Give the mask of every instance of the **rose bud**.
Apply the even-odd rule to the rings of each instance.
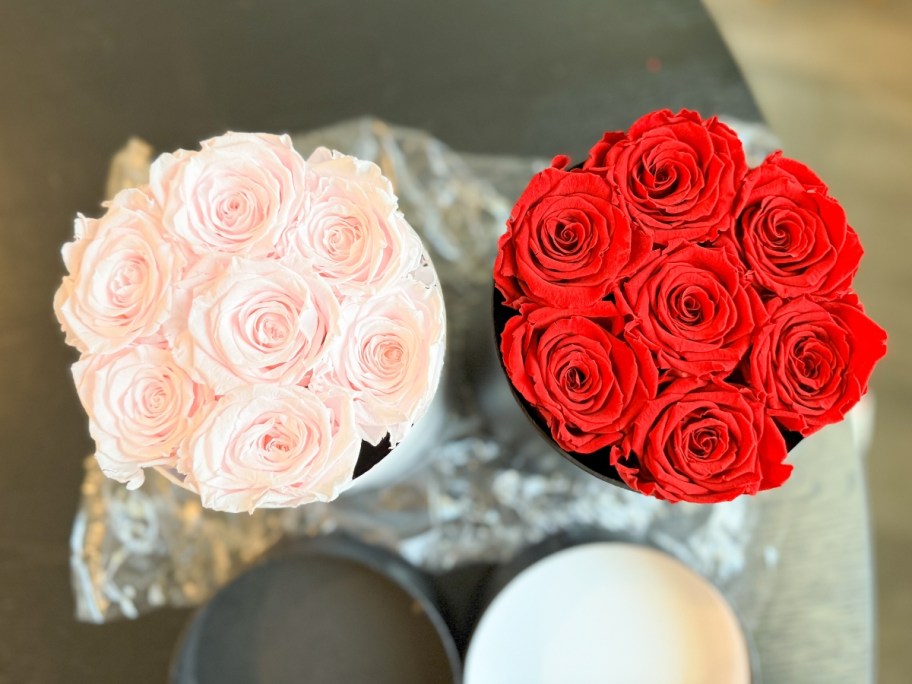
[[[62,253],[68,272],[55,296],[54,307],[69,344],[89,353],[112,353],[143,339],[154,337],[169,316],[174,285],[186,261],[163,237],[157,217],[143,210],[119,204],[111,207],[100,220],[78,217],[75,224],[75,241],[64,246]]]
[[[594,304],[608,295],[621,277],[633,271],[651,245],[643,232],[634,229],[610,186],[595,174],[571,172],[548,168],[534,176],[513,209],[506,232],[500,239],[494,274],[495,283],[504,297],[507,306],[517,308],[528,302],[553,307],[580,307]]]
[[[258,508],[292,507],[311,502],[332,500],[351,482],[361,443],[354,425],[351,401],[342,393],[320,396],[306,388],[269,385],[245,385],[226,394],[213,404],[201,423],[183,445],[177,467],[187,478],[187,485],[199,493],[204,507],[237,513]]]
[[[627,328],[627,336],[641,341],[654,353],[659,369],[670,369],[680,375],[705,376],[711,373],[726,373],[735,369],[750,345],[753,333],[766,316],[762,301],[754,289],[745,283],[742,268],[736,252],[728,246],[704,247],[688,243],[671,245],[629,279],[615,294],[619,308],[633,317]]]
[[[863,313],[854,295],[835,301],[815,301],[805,297],[786,302],[775,300],[770,303],[770,319],[759,332],[745,364],[745,374],[749,383],[765,396],[770,415],[786,429],[808,435],[825,425],[839,421],[867,390],[868,381],[876,362],[886,354],[886,332]]]
[[[307,160],[306,183],[310,198],[303,219],[284,234],[281,246],[284,255],[310,264],[314,271],[331,285],[340,298],[348,297],[365,298],[419,267],[424,248],[398,210],[398,202],[390,182],[375,164],[320,147]]]
[[[363,301],[350,301],[343,304],[341,315],[341,332],[316,371],[314,387],[342,387],[350,392],[354,403],[356,423],[362,439],[376,446],[389,433],[392,447],[399,443],[408,429],[424,412],[434,395],[443,362],[445,318],[441,299],[434,290],[416,281],[405,281]]]
[[[305,267],[295,269],[273,260],[231,257],[221,272],[214,271],[211,279],[195,288],[183,330],[174,341],[175,355],[182,364],[219,395],[246,384],[271,383],[287,386],[307,382],[314,368],[338,333],[339,306],[328,285]],[[213,269],[221,264],[211,261]],[[206,259],[199,264],[210,264]]]
[[[88,415],[90,433],[96,444],[96,457],[104,475],[125,483],[131,488],[139,487],[144,481],[143,468],[157,466],[174,466],[174,451],[196,423],[202,407],[212,400],[211,393],[204,387],[193,382],[188,373],[179,366],[168,349],[142,344],[110,355],[92,355],[83,357],[72,369],[78,395]]]
[[[305,162],[294,149],[289,136],[245,133],[228,133],[202,143],[200,152],[179,151],[173,154],[162,154],[152,165],[150,172],[150,190],[164,209],[163,223],[166,229],[188,254],[206,255],[216,252],[249,256],[270,256],[276,251],[276,244],[285,230],[299,221],[304,202]]]
[[[612,144],[605,154],[606,177],[614,183],[634,224],[646,231],[655,242],[663,245],[675,239],[698,241],[710,240],[733,225],[732,208],[736,194],[747,170],[743,147],[733,130],[715,118],[704,120],[695,112],[684,110],[677,114],[665,110],[646,115],[632,125],[625,140]]]
[[[736,236],[752,272],[752,278],[763,288],[783,298],[790,298],[806,294],[822,295],[839,294],[847,291],[858,267],[863,251],[855,231],[848,225],[845,213],[837,201],[829,196],[825,185],[809,168],[777,153],[749,172],[739,196],[737,207]]]
[[[508,321],[501,337],[502,357],[507,374],[514,387],[541,415],[557,444],[569,452],[590,453],[617,443],[657,390],[658,374],[650,354],[642,343],[620,340],[618,326],[622,321],[612,304],[605,302],[588,310],[586,315],[546,308],[537,309],[524,316],[515,316]]]
[[[642,409],[622,450],[612,452],[611,461],[624,481],[635,490],[664,500],[715,503],[779,486],[789,477],[792,467],[784,463],[787,451],[783,437],[763,405],[748,391],[715,379],[704,382],[696,378],[683,378],[675,381]]]

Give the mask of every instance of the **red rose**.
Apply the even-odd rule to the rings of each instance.
[[[626,138],[626,133],[615,131],[609,131],[604,133],[602,139],[591,148],[587,159],[583,164],[583,170],[601,171],[603,172],[607,170],[607,156],[610,149],[616,144]]]
[[[625,441],[626,455],[621,450],[612,453],[611,461],[624,481],[635,490],[673,502],[683,500],[701,503],[715,503],[779,486],[789,477],[792,467],[784,463],[788,451],[783,437],[763,406],[747,391],[714,379],[705,384],[696,378],[678,379],[663,390],[656,400],[646,405],[634,425],[630,438]]]
[[[759,285],[784,298],[790,298],[806,294],[825,295],[840,294],[848,290],[863,252],[856,233],[847,223],[845,212],[837,202],[827,194],[827,187],[810,169],[796,161],[782,157],[781,153],[776,153],[748,173],[736,206],[736,234],[755,279]]]
[[[494,272],[495,283],[504,296],[506,305],[516,308],[529,301],[545,306],[568,307],[588,306],[604,298],[622,276],[632,269],[651,246],[642,232],[634,230],[609,185],[597,175],[549,168],[534,176],[514,208],[505,234],[501,237]]]
[[[632,125],[625,140],[612,144],[607,151],[605,162],[608,176],[616,185],[634,223],[648,232],[656,243],[665,244],[676,239],[699,241],[713,239],[722,231],[728,230],[733,222],[732,209],[736,194],[747,170],[743,148],[734,131],[714,118],[704,120],[695,112],[683,110],[677,115],[665,110],[644,116]]]
[[[617,335],[622,321],[613,304],[603,302],[587,310],[586,315],[547,308],[540,308],[508,320],[501,338],[501,352],[507,374],[514,387],[542,416],[558,445],[569,452],[590,453],[618,442],[636,417],[656,394],[658,374],[648,350],[636,342],[624,342]]]
[[[686,109],[676,114],[666,110],[643,116],[626,132],[607,131],[577,167],[564,154],[554,158],[551,168],[535,176],[517,203],[500,243],[494,277],[507,306],[494,309],[504,367],[514,388],[532,414],[547,426],[556,445],[573,455],[596,454],[635,490],[671,501],[718,502],[781,485],[792,471],[785,461],[791,440],[842,418],[864,393],[875,363],[885,354],[886,333],[865,315],[850,287],[862,254],[858,238],[825,185],[807,166],[776,153],[749,173],[742,144],[730,127]]]
[[[620,309],[634,317],[628,326],[626,337],[642,340],[654,353],[659,368],[673,370],[683,375],[704,376],[711,373],[726,373],[735,369],[750,345],[752,335],[766,315],[761,299],[754,289],[744,284],[742,269],[737,253],[729,246],[705,247],[684,242],[671,245],[629,279],[615,294]]]
[[[801,298],[786,302],[775,300],[770,303],[770,319],[759,332],[747,359],[745,373],[747,381],[760,392],[764,394],[770,415],[786,428],[807,435],[825,425],[839,421],[867,390],[867,384],[875,364],[886,352],[886,333],[862,312],[854,295],[835,301],[817,301]]]

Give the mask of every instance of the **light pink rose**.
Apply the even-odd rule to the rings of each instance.
[[[292,507],[311,502],[332,500],[351,482],[361,443],[353,424],[350,398],[341,393],[319,396],[307,388],[259,385],[241,387],[220,398],[200,425],[182,447],[177,470],[186,476],[189,485],[199,492],[204,507],[232,512],[251,511],[259,507]]]
[[[246,384],[267,384],[290,385],[308,382],[311,371],[338,333],[338,303],[328,286],[303,265],[295,269],[270,259],[245,259],[234,256],[221,274],[208,281],[197,275],[205,284],[193,292],[185,331],[175,339],[175,356],[198,380],[207,384],[219,395]],[[221,267],[217,261],[212,261],[213,268]]]
[[[64,245],[61,253],[68,272],[55,296],[54,307],[69,344],[89,353],[111,353],[124,348],[138,339],[153,336],[168,316],[172,298],[172,288],[184,264],[184,258],[166,242],[161,233],[157,217],[144,211],[117,204],[111,206],[101,220],[89,219],[80,215],[75,222],[75,241]]]
[[[185,249],[200,255],[218,252],[251,256],[266,256],[274,253],[280,236],[300,215],[304,200],[305,162],[294,149],[288,136],[230,132],[204,142],[198,152],[181,150],[173,154],[162,154],[152,165],[150,172],[150,189],[164,210],[164,225],[181,243]]]
[[[161,209],[151,191],[147,185],[137,187],[125,188],[116,193],[114,197],[102,203],[103,206],[107,208],[117,206],[136,211],[142,211],[155,217],[158,223],[161,219]]]
[[[229,511],[250,511],[258,507],[284,507],[333,499],[351,483],[363,438],[377,444],[388,434],[394,447],[426,410],[437,388],[443,363],[445,322],[441,290],[421,242],[401,213],[391,185],[377,166],[321,147],[305,163],[286,136],[229,133],[202,143],[200,150],[161,155],[151,167],[150,184],[116,193],[101,219],[77,218],[74,242],[62,249],[68,273],[55,297],[55,310],[69,342],[83,353],[72,370],[103,472],[133,488],[143,483],[145,467],[161,469],[177,483],[199,493],[205,507]]]
[[[362,439],[376,446],[389,432],[392,445],[396,445],[427,408],[437,388],[443,363],[445,336],[445,320],[442,295],[437,285],[430,287],[410,279],[395,284],[389,289],[365,301],[344,303],[342,311],[342,333],[323,366],[317,382],[331,384],[351,391],[355,405],[355,417]]]
[[[77,391],[89,418],[90,433],[96,443],[96,457],[104,473],[109,477],[128,484],[130,488],[138,487],[144,481],[143,468],[174,463],[173,451],[192,429],[201,406],[212,397],[204,388],[194,383],[189,376],[175,361],[167,349],[146,345],[141,345],[110,355],[84,356],[72,369]]]
[[[284,235],[283,252],[310,262],[316,273],[328,281],[341,296],[364,296],[372,294],[419,265],[423,247],[414,232],[399,212],[397,200],[390,183],[375,164],[323,148],[318,148],[307,161],[308,201],[301,219],[296,227]]]

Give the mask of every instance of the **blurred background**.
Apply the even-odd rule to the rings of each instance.
[[[912,246],[912,222],[909,211],[912,150],[912,3],[906,0],[704,0],[745,76],[768,123],[779,136],[787,153],[804,161],[817,170],[843,204],[867,251],[856,284],[868,311],[890,334],[889,353],[872,380],[877,402],[877,425],[869,458],[869,492],[875,538],[880,683],[889,684],[908,682],[912,661],[912,465],[909,453],[912,398],[912,319],[912,269],[908,251]]]

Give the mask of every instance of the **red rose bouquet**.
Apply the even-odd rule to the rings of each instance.
[[[515,206],[499,244],[494,270],[496,326],[504,369],[527,411],[575,462],[640,492],[670,501],[719,502],[781,485],[791,475],[786,452],[802,438],[843,417],[865,392],[874,365],[885,353],[886,332],[866,316],[851,286],[863,252],[857,236],[823,182],[807,167],[776,152],[756,168],[748,169],[742,144],[729,126],[686,110],[676,114],[666,110],[646,115],[624,132],[607,132],[578,167],[562,156],[533,178]]]

